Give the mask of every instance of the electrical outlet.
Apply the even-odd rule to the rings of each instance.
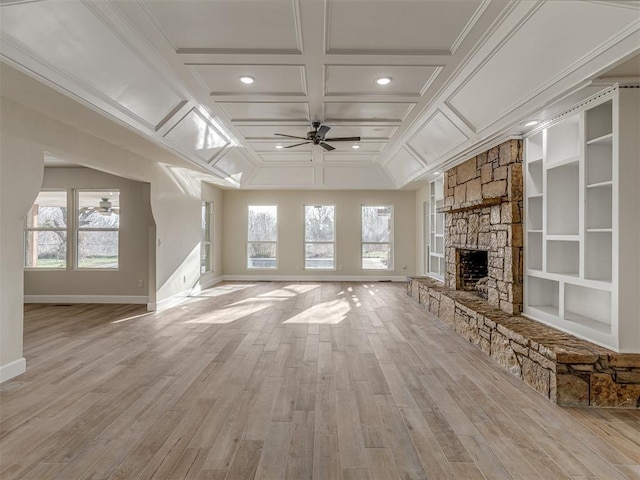
[[[183,276],[183,283],[186,283],[186,276]]]
[[[138,280],[138,286],[139,288],[143,288],[144,286],[144,280]]]

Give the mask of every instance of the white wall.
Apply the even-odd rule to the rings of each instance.
[[[300,191],[224,191],[223,271],[225,275],[236,279],[240,276],[275,278],[279,276],[297,276],[315,278],[322,276],[333,277],[379,277],[400,279],[415,273],[415,191]],[[361,270],[361,208],[362,204],[377,205],[394,205],[394,269],[387,271]],[[305,204],[336,205],[336,271],[304,271],[303,208]],[[278,270],[247,270],[246,265],[246,238],[247,207],[251,204],[267,204],[278,205]]]
[[[155,273],[150,282],[149,300],[152,306],[165,304],[182,295],[186,295],[200,280],[199,244],[200,240],[201,181],[187,170],[162,164],[135,154],[4,98],[0,98],[0,182],[1,188],[0,247],[0,288],[1,294],[0,317],[0,379],[4,380],[22,372],[24,368],[22,353],[23,291],[23,219],[35,199],[42,184],[45,152],[74,163],[112,174],[150,184],[150,201],[156,225],[149,229],[154,241],[149,243],[150,257],[156,260],[150,264],[150,271]],[[214,249],[221,251],[218,244]]]
[[[42,269],[25,271],[25,299],[37,303],[48,299],[42,297],[57,296],[51,300],[63,302],[74,301],[100,302],[109,297],[116,303],[148,303],[150,270],[149,269],[149,229],[154,226],[149,197],[150,192],[147,184],[126,179],[87,168],[45,168],[42,188],[65,189],[70,192],[73,188],[88,189],[119,190],[120,201],[119,264],[118,269],[90,270],[78,270],[71,268],[64,270],[52,270]],[[143,287],[139,286],[139,280],[143,280]]]

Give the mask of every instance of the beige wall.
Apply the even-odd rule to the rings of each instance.
[[[71,268],[64,270],[25,270],[25,295],[122,296],[143,297],[138,300],[142,303],[148,302],[150,272],[149,267],[149,233],[154,224],[151,212],[148,184],[126,179],[87,168],[45,168],[42,188],[51,188],[71,190],[75,188],[84,189],[118,189],[120,194],[119,269],[115,270],[75,270]],[[142,288],[137,284],[140,280],[144,281]]]
[[[222,246],[223,230],[223,210],[224,200],[223,190],[219,189],[208,183],[202,183],[202,201],[214,201],[213,222],[213,233],[212,237],[213,245],[213,261],[212,272],[206,274],[202,276],[201,281],[203,287],[220,278],[223,273],[223,250]]]
[[[345,276],[402,277],[415,273],[415,192],[411,191],[224,191],[223,271],[225,275],[270,276]],[[303,230],[303,208],[305,204],[336,205],[336,271],[304,271]],[[361,270],[361,233],[360,210],[362,205],[394,205],[394,269],[387,271]],[[247,270],[246,265],[246,237],[247,207],[251,204],[269,204],[278,205],[278,270]]]

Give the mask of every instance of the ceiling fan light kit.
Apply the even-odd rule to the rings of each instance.
[[[303,142],[292,145],[284,146],[284,148],[291,148],[307,144],[319,145],[328,152],[334,150],[336,148],[325,142],[341,142],[345,141],[354,142],[358,142],[362,139],[359,137],[340,137],[326,138],[326,134],[332,128],[323,124],[322,126],[320,121],[314,121],[311,126],[314,130],[307,132],[306,137],[301,137],[278,133],[273,134],[278,136],[303,140]]]

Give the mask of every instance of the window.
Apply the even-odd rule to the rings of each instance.
[[[76,195],[76,267],[80,269],[117,269],[119,252],[119,221],[120,217],[119,196],[119,191],[77,190]]]
[[[25,268],[42,268],[65,269],[67,265],[68,213],[67,208],[67,191],[41,191],[38,195],[36,201],[28,212],[25,224]]]
[[[430,275],[440,279],[444,279],[445,269],[444,246],[444,214],[439,210],[444,206],[443,177],[440,177],[430,184],[429,217],[429,242],[430,246],[429,259],[429,267],[428,271]]]
[[[330,206],[308,205],[304,207],[305,221],[305,269],[335,269],[335,206]]]
[[[277,266],[277,206],[255,206],[249,205],[248,210],[247,261],[247,268],[252,269],[275,269]]]
[[[201,230],[202,228],[201,243],[201,274],[213,271],[213,252],[212,231],[214,206],[213,202],[205,202],[202,203]]]
[[[393,224],[393,210],[392,206],[362,206],[362,268],[368,270],[389,270],[393,269],[392,260]]]

